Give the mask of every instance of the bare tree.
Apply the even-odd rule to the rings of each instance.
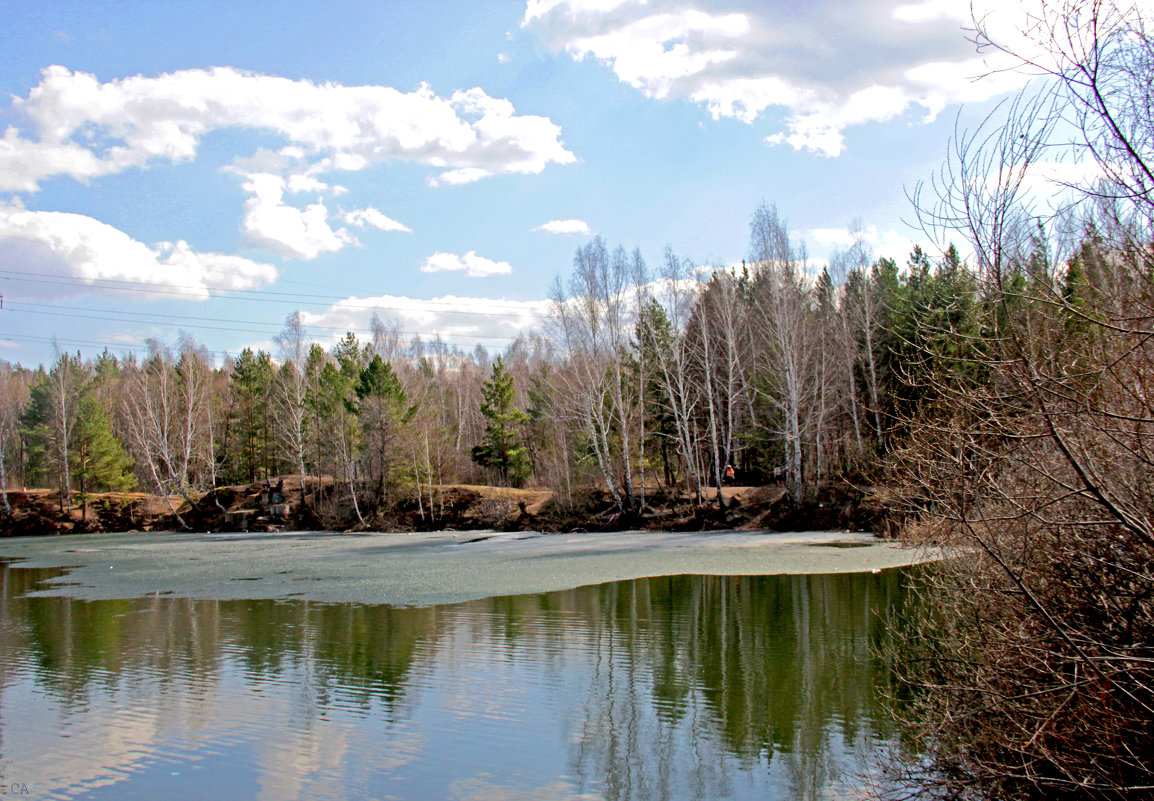
[[[852,335],[861,337],[862,343],[861,354],[865,362],[865,379],[869,395],[869,403],[874,425],[875,444],[880,450],[885,448],[877,361],[878,345],[877,340],[882,327],[883,307],[884,303],[878,283],[878,272],[872,265],[872,258],[859,225],[855,223],[851,228],[853,243],[840,260],[847,279],[847,292],[843,302],[844,311],[843,318],[848,333],[852,329]],[[856,366],[856,361],[849,364],[851,380]]]
[[[755,213],[751,222],[751,256],[756,264],[757,272],[751,292],[752,302],[760,315],[763,326],[759,334],[760,353],[765,361],[764,373],[778,378],[771,391],[762,390],[761,394],[781,411],[781,433],[785,448],[785,469],[786,485],[794,498],[801,500],[803,487],[802,428],[803,408],[812,387],[806,372],[807,325],[809,304],[802,276],[805,255],[794,248],[787,227],[774,206],[763,205]]]
[[[400,324],[395,320],[384,321],[375,311],[370,322],[372,337],[371,343],[373,352],[381,356],[383,360],[391,364],[397,364],[404,360],[405,350]]]
[[[742,341],[747,328],[736,278],[724,269],[714,269],[700,291],[694,317],[699,333],[696,342],[700,367],[700,383],[705,405],[713,479],[719,508],[725,507],[722,489],[724,471],[734,460],[735,433],[742,409],[746,407],[744,398],[747,388]]]
[[[81,386],[86,378],[83,365],[78,356],[74,358],[65,352],[58,354],[56,362],[48,375],[50,388],[49,402],[53,434],[52,441],[53,458],[60,472],[60,495],[61,508],[68,514],[71,510],[71,479],[70,450]]]
[[[1012,34],[991,14],[974,19],[974,41],[979,49],[996,50],[1011,58],[1019,70],[1047,79],[1035,94],[1044,98],[1046,115],[1036,115],[1041,107],[1021,103],[1008,117],[1016,128],[1028,127],[1033,135],[1018,134],[1022,149],[1044,148],[1050,159],[1056,157],[1096,166],[1098,174],[1084,183],[1066,183],[1084,197],[1119,202],[1134,215],[1133,224],[1148,227],[1154,220],[1154,167],[1150,157],[1154,149],[1154,108],[1149,89],[1154,67],[1154,42],[1149,31],[1149,7],[1142,3],[1113,0],[1044,0]],[[996,151],[1006,153],[1006,137],[998,137]],[[1028,167],[1025,163],[1012,163],[1014,171]],[[1031,112],[1038,117],[1033,121],[1026,119]]]
[[[699,395],[699,387],[692,382],[692,353],[690,343],[686,335],[699,287],[691,276],[693,267],[692,262],[677,256],[670,246],[665,251],[661,274],[661,291],[659,299],[670,323],[669,342],[658,342],[655,349],[660,365],[660,377],[674,421],[679,451],[685,463],[685,478],[687,489],[698,505],[702,502],[703,482],[703,471],[698,459],[697,440],[693,427]]]
[[[943,381],[935,408],[923,410],[898,464],[909,510],[919,521],[906,532],[943,543],[958,556],[931,578],[925,624],[935,627],[934,643],[915,644],[910,678],[931,692],[916,695],[914,722],[930,742],[929,780],[954,797],[972,791],[1003,798],[1146,798],[1152,785],[1147,755],[1154,718],[1154,569],[1154,514],[1150,478],[1154,471],[1154,267],[1149,176],[1154,154],[1150,96],[1154,59],[1141,6],[1044,2],[1023,31],[1027,45],[1007,45],[993,36],[990,18],[975,20],[979,43],[1001,48],[1050,78],[1004,106],[977,131],[960,133],[935,180],[915,193],[920,219],[929,232],[963,234],[977,258],[987,333],[972,351],[982,380]],[[1086,233],[1081,247],[1055,258],[1037,242],[1035,218],[1047,212],[1028,182],[1038,162],[1057,153],[1098,164],[1098,179],[1084,186],[1058,186],[1079,202]],[[939,333],[957,339],[966,333],[946,328]],[[1072,121],[1081,139],[1066,139]]]
[[[302,316],[299,311],[286,317],[285,326],[275,339],[279,349],[282,363],[275,388],[280,437],[289,457],[296,466],[300,482],[301,506],[306,506],[306,451],[307,389],[306,363],[309,348]]]
[[[606,323],[610,353],[610,369],[609,386],[612,399],[612,408],[621,442],[622,480],[626,508],[631,511],[637,508],[636,491],[633,472],[635,464],[640,468],[640,459],[634,457],[634,442],[640,442],[637,432],[641,410],[640,398],[628,378],[625,363],[632,354],[631,336],[636,309],[631,300],[631,276],[637,273],[624,248],[620,246],[614,250],[610,267],[604,283]]]
[[[601,237],[577,250],[568,292],[558,278],[553,290],[553,328],[570,361],[565,388],[571,414],[583,424],[603,480],[620,512],[635,511],[633,477],[633,432],[639,404],[627,379],[622,361],[628,351],[632,312],[630,301],[630,264],[625,251],[619,248],[611,258]]]
[[[183,338],[179,359],[175,358],[171,350],[155,339],[149,341],[149,355],[140,366],[130,365],[127,371],[128,390],[125,397],[129,423],[129,443],[139,469],[143,469],[158,493],[165,498],[171,512],[180,525],[187,529],[188,525],[178,513],[170,497],[177,493],[191,506],[195,504],[191,496],[195,471],[207,456],[207,430],[210,419],[207,413],[207,394],[211,370],[205,362],[204,356],[190,339]]]
[[[639,472],[637,509],[644,509],[646,505],[646,478],[645,474],[646,458],[645,450],[646,440],[646,419],[647,415],[645,404],[648,377],[647,372],[647,361],[641,353],[641,344],[639,340],[636,344],[637,355],[636,362],[636,386],[634,391],[637,402],[638,434],[638,466]],[[650,291],[651,275],[638,247],[631,255],[629,269],[634,291],[633,308],[639,324],[642,311],[651,297]]]

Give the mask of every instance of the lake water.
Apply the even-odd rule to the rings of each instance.
[[[94,601],[22,596],[59,570],[4,567],[0,612],[0,784],[12,798],[165,799],[454,799],[476,801],[551,799],[806,799],[863,797],[896,739],[883,706],[889,679],[871,654],[888,618],[901,614],[908,568],[858,574],[742,577],[690,576],[641,579],[553,592],[416,608],[278,600],[207,601],[165,597]]]

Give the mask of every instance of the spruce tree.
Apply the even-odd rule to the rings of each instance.
[[[367,464],[370,481],[376,486],[377,504],[384,504],[387,499],[387,489],[406,427],[416,411],[416,406],[409,406],[407,395],[398,376],[390,364],[375,354],[360,374],[354,389],[357,400],[357,410],[362,432],[361,449]]]
[[[493,365],[491,378],[483,383],[481,411],[487,423],[482,443],[472,448],[471,456],[476,463],[492,468],[499,473],[503,482],[515,487],[520,487],[529,476],[531,463],[521,430],[529,421],[529,414],[514,406],[516,394],[512,375],[505,370],[502,360],[499,356]]]
[[[275,370],[270,355],[261,349],[255,352],[245,347],[234,363],[229,383],[231,402],[229,425],[231,436],[232,478],[250,482],[269,477],[273,473],[274,462],[271,421],[272,386]]]
[[[91,492],[100,490],[125,491],[132,489],[135,483],[131,462],[120,442],[113,434],[107,412],[94,394],[86,393],[79,403],[71,450],[72,474],[78,486],[78,497],[86,521],[88,500]]]

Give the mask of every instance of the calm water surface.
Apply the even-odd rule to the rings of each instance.
[[[457,799],[473,801],[552,799],[862,798],[894,736],[881,703],[887,679],[869,650],[904,600],[905,571],[809,576],[655,578],[439,607],[403,608],[294,601],[194,601],[166,597],[96,602],[21,597],[56,571],[4,567],[0,611],[0,783],[12,798],[169,799]]]

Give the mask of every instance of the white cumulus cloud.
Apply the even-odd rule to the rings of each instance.
[[[158,287],[176,285],[183,297],[206,300],[211,292],[253,289],[272,283],[277,277],[276,267],[233,255],[197,252],[186,242],[160,243],[151,248],[120,230],[88,216],[63,212],[31,211],[13,207],[0,207],[0,269],[50,278],[56,276],[80,279],[89,285],[101,280],[131,282]],[[62,295],[66,290],[52,284],[49,293]]]
[[[387,216],[374,207],[365,207],[367,208],[354,210],[343,214],[341,219],[350,224],[359,227],[370,227],[385,231],[412,232],[411,228]]]
[[[559,9],[572,18],[587,13],[602,13],[612,11],[623,5],[629,4],[633,0],[528,0],[523,24],[527,24],[536,19],[546,16],[555,9]]]
[[[429,180],[432,186],[444,185],[461,185],[476,182],[493,174],[487,169],[474,167],[468,167],[444,172]]]
[[[484,277],[500,274],[508,274],[512,272],[512,267],[508,262],[491,260],[477,255],[476,251],[469,251],[463,255],[437,251],[426,259],[420,268],[421,272],[430,273],[453,271],[464,271],[469,277]]]
[[[926,241],[916,241],[903,233],[892,229],[882,230],[872,224],[855,231],[849,228],[823,227],[810,229],[809,235],[819,246],[833,250],[848,251],[859,239],[874,258],[885,257],[893,260],[901,266],[905,263],[915,245],[919,245],[927,252],[935,252],[932,244]]]
[[[952,19],[960,23],[966,23],[970,21],[970,4],[949,0],[923,0],[919,2],[900,4],[891,11],[893,17],[901,21],[911,23],[922,23],[935,21],[939,19]]]
[[[281,177],[265,173],[249,175],[244,187],[250,194],[244,205],[243,229],[248,238],[254,242],[268,247],[290,257],[306,260],[314,259],[323,253],[337,251],[357,241],[347,229],[330,227],[327,207],[320,200],[301,209],[284,203],[285,181]]]
[[[742,14],[712,15],[691,9],[647,15],[618,27],[592,35],[575,37],[565,45],[566,50],[579,61],[588,54],[610,65],[621,80],[655,98],[665,98],[678,80],[699,74],[713,66],[737,58],[738,52],[729,46],[704,44],[711,41],[727,42],[738,40],[750,32],[749,18]]]
[[[8,127],[0,138],[0,192],[34,192],[43,181],[64,176],[83,181],[159,163],[176,163],[194,160],[205,135],[226,128],[254,130],[280,139],[281,145],[238,156],[231,170],[241,176],[250,195],[244,210],[244,231],[251,239],[292,257],[308,259],[356,243],[349,231],[334,226],[328,209],[320,198],[303,207],[285,202],[285,194],[341,195],[348,190],[324,179],[330,172],[362,170],[395,160],[423,164],[435,171],[431,184],[461,184],[503,174],[538,174],[550,164],[570,164],[576,157],[562,144],[560,127],[544,116],[517,114],[513,104],[474,87],[443,98],[424,85],[411,93],[380,85],[348,86],[256,74],[232,68],[190,69],[150,77],[140,75],[102,82],[93,75],[53,65],[42,71],[40,82],[23,97],[12,98],[11,114],[20,124]],[[406,230],[383,214],[364,212],[351,225]]]
[[[308,159],[330,159],[330,169],[356,169],[393,159],[413,161],[448,170],[483,169],[492,174],[541,172],[549,163],[571,163],[575,158],[560,142],[560,128],[546,117],[516,114],[510,101],[489,97],[479,88],[456,92],[449,98],[438,97],[426,85],[408,94],[387,86],[347,86],[255,74],[231,68],[191,69],[151,77],[137,76],[101,83],[92,75],[53,65],[42,72],[41,81],[25,98],[13,98],[13,110],[28,120],[37,138],[14,128],[6,130],[0,155],[0,188],[23,191],[54,174],[83,178],[144,165],[154,160],[177,162],[195,158],[202,136],[220,128],[233,127],[272,132],[286,141],[286,153]],[[41,156],[30,164],[29,154]]]
[[[585,221],[578,219],[566,219],[562,220],[552,220],[537,227],[531,230],[554,234],[564,234],[569,235],[573,234],[588,235],[593,233],[591,228]]]
[[[704,107],[715,119],[730,118],[753,124],[774,108],[785,112],[784,129],[770,133],[764,141],[833,158],[845,150],[844,130],[870,122],[883,122],[914,114],[912,121],[928,121],[949,104],[987,99],[1025,84],[1024,74],[1006,69],[1012,64],[993,50],[977,58],[962,29],[970,14],[970,4],[933,0],[919,2],[843,0],[835,11],[826,5],[768,3],[758,0],[625,2],[621,0],[528,0],[522,26],[542,37],[547,45],[578,60],[592,57],[612,69],[617,78],[653,99],[687,99]],[[1010,31],[1026,19],[1021,7],[1001,5],[996,20],[1000,31]],[[994,7],[991,0],[981,0],[974,8],[979,15]]]

